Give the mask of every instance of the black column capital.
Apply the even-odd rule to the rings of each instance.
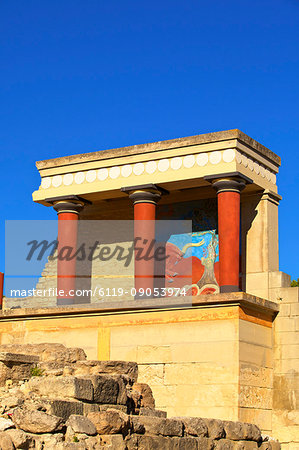
[[[58,214],[63,213],[70,213],[79,214],[81,212],[85,205],[90,204],[91,204],[91,202],[79,196],[75,195],[71,195],[69,196],[65,196],[48,198],[47,197],[46,202],[50,203]]]
[[[146,185],[141,185],[126,187],[121,188],[121,191],[127,193],[132,201],[134,205],[140,203],[151,203],[156,205],[158,203],[162,196],[169,193],[166,189],[160,187],[154,184],[148,184]]]
[[[54,210],[56,211],[58,215],[62,213],[73,213],[79,215],[79,213],[83,210],[84,206],[84,204],[82,203],[77,203],[69,201],[59,201],[53,205]]]
[[[203,177],[205,180],[211,183],[214,189],[216,190],[217,194],[224,192],[235,192],[240,193],[245,188],[247,184],[251,184],[253,181],[249,178],[239,172],[234,172],[232,173],[211,175]]]
[[[245,188],[246,184],[244,180],[240,179],[236,179],[222,178],[224,179],[219,179],[212,182],[212,187],[216,190],[217,194],[224,192],[234,192],[241,193],[241,191]]]

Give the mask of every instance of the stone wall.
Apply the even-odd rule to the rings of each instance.
[[[11,377],[6,379],[2,375],[0,391],[1,404],[0,409],[0,448],[4,450],[22,449],[57,450],[69,449],[152,450],[158,449],[181,450],[232,450],[243,449],[280,450],[280,444],[273,437],[262,435],[258,426],[247,423],[201,418],[179,417],[167,418],[166,413],[155,408],[155,402],[150,386],[138,381],[138,366],[135,362],[115,361],[99,361],[87,360],[84,351],[79,348],[67,348],[60,344],[39,344],[37,345],[12,345],[0,346],[0,359],[4,366],[9,366],[9,372],[1,371]],[[24,364],[27,370],[19,371],[19,364]],[[30,375],[27,369],[29,363],[31,366]]]
[[[140,381],[151,384],[158,407],[173,416],[186,415],[197,417],[216,417],[220,419],[255,423],[266,433],[271,433],[272,425],[271,421],[273,376],[272,323],[276,305],[255,298],[242,293],[201,296],[198,305],[194,304],[192,308],[178,308],[134,310],[131,303],[125,311],[114,310],[108,313],[101,309],[89,311],[78,307],[42,310],[21,311],[17,310],[3,312],[0,316],[0,331],[1,343],[36,343],[45,341],[82,346],[90,358],[104,360],[132,360],[138,363],[140,374]],[[213,304],[216,298],[217,304]]]
[[[286,444],[286,448],[290,448],[299,449],[299,287],[294,287],[276,290],[275,293],[280,303],[280,312],[275,322],[274,368],[274,379],[273,416],[272,420],[273,424],[273,429],[281,441]]]

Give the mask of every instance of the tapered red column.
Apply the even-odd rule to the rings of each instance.
[[[245,181],[241,179],[236,178],[234,179],[219,179],[213,182],[213,187],[217,190],[218,208],[218,223],[219,245],[220,277],[220,292],[232,292],[239,291],[240,251],[240,193],[245,187]]]
[[[132,200],[134,207],[134,231],[135,253],[135,269],[134,274],[136,294],[136,298],[146,297],[148,298],[152,296],[154,287],[154,278],[155,260],[154,256],[155,250],[155,230],[156,206],[163,193],[168,193],[167,191],[155,185],[145,185],[137,187],[122,188],[123,191],[129,194],[129,198]]]
[[[78,215],[83,208],[83,204],[69,201],[59,201],[54,206],[54,208],[57,212],[58,216],[58,246],[57,250],[58,254],[57,265],[57,305],[68,305],[74,303],[75,294],[76,272],[76,256],[75,256],[77,245]]]

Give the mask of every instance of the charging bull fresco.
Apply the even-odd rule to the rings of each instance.
[[[194,202],[189,202],[160,206],[158,214],[158,219],[187,220],[192,220],[192,233],[171,234],[169,231],[169,236],[165,243],[167,257],[165,263],[165,288],[181,288],[186,295],[198,295],[219,293],[219,253],[217,227],[217,206],[216,199],[208,199]]]

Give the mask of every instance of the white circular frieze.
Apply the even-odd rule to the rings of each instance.
[[[133,170],[134,174],[137,175],[141,175],[144,171],[144,164],[142,163],[138,163],[134,165]]]
[[[175,170],[179,170],[182,166],[182,158],[180,157],[175,157],[171,159],[170,164],[172,169]]]
[[[97,176],[100,181],[103,181],[107,179],[108,175],[108,169],[106,168],[102,168],[98,170],[98,172]]]
[[[248,160],[248,166],[251,171],[255,170],[254,169],[254,165],[253,160],[252,161],[249,157]]]
[[[76,184],[80,184],[84,182],[85,176],[84,172],[79,172],[75,174],[75,182]]]
[[[121,175],[124,177],[128,177],[132,174],[132,170],[133,170],[131,165],[124,165],[126,166],[122,166],[121,171]]]
[[[197,155],[196,160],[197,164],[202,167],[206,165],[208,162],[208,154],[206,153],[202,153]]]
[[[74,179],[74,177],[72,173],[68,173],[63,176],[63,184],[66,186],[68,186],[72,184]]]
[[[209,159],[212,164],[216,164],[220,163],[221,159],[221,152],[219,151],[213,151],[215,152],[211,152],[209,156]]]
[[[86,173],[86,178],[87,182],[94,182],[96,179],[97,175],[95,170],[91,170]]]
[[[166,172],[169,168],[169,166],[170,164],[168,159],[163,159],[158,162],[158,170],[161,172]]]
[[[248,159],[245,154],[242,154],[241,159],[242,157],[242,164],[245,166],[243,167],[248,167]]]
[[[223,157],[223,161],[228,163],[232,162],[235,158],[235,150],[233,149],[228,149],[224,151],[222,157]]]
[[[152,174],[156,171],[157,167],[157,165],[156,161],[148,161],[146,164],[145,169],[148,174]]]
[[[236,157],[235,155],[237,163],[241,164],[242,162],[242,156],[240,152],[236,151]]]
[[[271,173],[267,168],[265,172],[266,178],[269,182],[271,178]]]
[[[260,167],[258,163],[256,162],[254,162],[253,165],[255,173],[258,174],[260,173]]]
[[[62,183],[62,177],[61,175],[57,175],[53,177],[52,181],[52,185],[55,187],[59,187]]]
[[[195,162],[195,156],[193,155],[189,155],[185,156],[183,160],[183,164],[185,168],[192,168],[194,166]]]
[[[41,183],[41,187],[44,189],[48,189],[51,185],[51,179],[50,177],[46,177],[42,179]]]
[[[270,180],[274,185],[276,182],[276,174],[272,172],[270,175]]]
[[[109,174],[109,175],[111,179],[115,179],[119,177],[120,173],[120,167],[116,166],[115,166],[111,168],[110,167]]]

